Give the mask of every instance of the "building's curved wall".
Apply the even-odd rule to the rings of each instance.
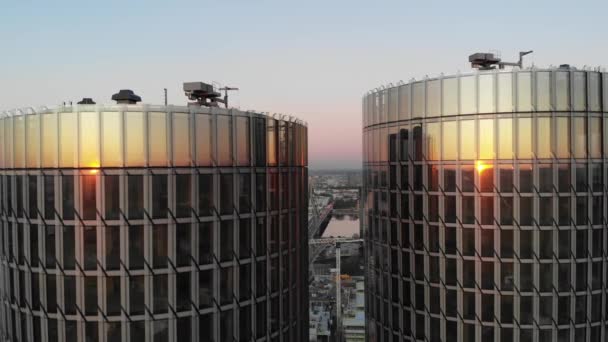
[[[304,341],[307,337],[307,127],[300,122],[253,113],[213,108],[133,105],[99,106],[84,105],[20,113],[0,117],[0,297],[0,339],[14,341],[239,341],[260,340]]]
[[[414,82],[369,93],[363,98],[364,216],[362,226],[366,242],[367,270],[366,306],[370,341],[417,340],[432,341],[598,341],[605,338],[607,225],[606,216],[606,172],[608,116],[608,74],[570,69],[489,71]]]

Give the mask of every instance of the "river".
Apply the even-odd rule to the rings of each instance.
[[[333,215],[328,225],[323,234],[323,237],[351,237],[355,234],[359,235],[360,230],[359,223],[359,218],[356,216],[344,215],[337,216]]]

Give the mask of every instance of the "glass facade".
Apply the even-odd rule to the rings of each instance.
[[[62,341],[308,341],[307,162],[307,127],[302,121],[222,108],[133,105],[83,105],[36,111],[4,113],[0,120],[0,341]]]
[[[399,120],[388,121],[382,115],[381,91],[393,92],[393,88],[366,94],[363,99],[363,144],[364,176],[362,233],[366,241],[366,307],[368,341],[522,341],[538,342],[561,341],[604,341],[608,340],[606,283],[608,244],[606,182],[608,150],[604,139],[608,125],[608,74],[560,67],[556,69],[503,70],[481,71],[468,75],[449,76],[397,86]]]

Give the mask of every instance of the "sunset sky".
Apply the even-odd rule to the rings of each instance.
[[[519,50],[536,50],[525,62],[545,66],[567,63],[577,66],[608,66],[608,45],[604,44],[608,30],[605,14],[608,6],[603,1],[514,1],[483,5],[477,1],[442,2],[372,1],[284,1],[133,1],[127,4],[123,1],[56,1],[43,3],[3,1],[0,6],[0,110],[29,106],[53,105],[90,96],[99,103],[109,103],[112,94],[123,88],[133,89],[147,103],[163,103],[163,88],[168,88],[170,104],[186,104],[180,85],[185,81],[213,81],[241,88],[231,97],[232,104],[243,109],[291,114],[308,122],[310,167],[315,168],[359,168],[361,163],[361,98],[367,90],[392,82],[469,70],[467,56],[476,51],[498,50],[506,60],[515,59]]]

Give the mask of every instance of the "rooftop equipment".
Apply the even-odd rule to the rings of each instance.
[[[219,107],[219,103],[223,103],[227,109],[228,105],[228,91],[237,90],[239,88],[231,87],[224,87],[217,90],[224,91],[224,99],[221,98],[221,93],[214,89],[213,85],[202,82],[185,82],[183,85],[183,89],[187,97],[195,102],[190,103],[187,105],[192,106]]]
[[[123,89],[118,92],[119,93],[113,94],[111,99],[116,101],[118,105],[119,104],[136,104],[136,103],[141,101],[141,97],[136,95],[132,90],[127,89]]]
[[[525,51],[519,52],[519,58],[518,62],[503,62],[500,58],[496,56],[492,53],[475,53],[469,56],[469,61],[471,64],[472,68],[476,68],[482,70],[489,70],[496,69],[497,66],[500,69],[504,69],[505,66],[516,66],[523,69],[523,56],[527,55],[533,52],[532,50],[529,51]]]
[[[93,101],[92,98],[84,98],[80,101],[76,103],[79,104],[84,104],[93,105],[97,103]]]

